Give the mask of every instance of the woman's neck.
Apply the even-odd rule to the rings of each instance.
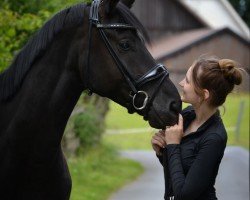
[[[200,124],[202,124],[206,121],[217,111],[217,107],[211,107],[204,103],[200,105],[193,105],[195,112],[196,116],[195,120],[196,124],[202,125]]]

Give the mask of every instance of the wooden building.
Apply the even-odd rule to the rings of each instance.
[[[183,78],[187,70],[194,60],[203,55],[214,55],[220,58],[226,58],[233,59],[240,63],[243,68],[249,73],[244,75],[244,80],[242,85],[238,89],[246,91],[249,91],[250,51],[249,28],[246,28],[244,23],[228,3],[225,3],[225,0],[209,0],[210,5],[214,9],[218,7],[220,14],[216,19],[218,23],[212,24],[214,23],[210,16],[202,16],[204,13],[195,12],[192,7],[200,1],[199,6],[202,6],[207,0],[137,0],[133,8],[135,14],[146,28],[147,29],[152,40],[152,46],[148,47],[154,58],[165,65],[170,71],[170,77],[177,86],[179,81]],[[183,1],[191,2],[191,7]],[[192,1],[196,3],[193,6]],[[201,10],[205,8],[200,7]],[[208,6],[209,4],[204,4]],[[209,9],[208,7],[204,9]]]
[[[182,4],[176,0],[136,0],[134,5],[133,10],[135,14],[145,27],[147,28],[149,35],[153,41],[158,39],[159,37],[173,34],[188,30],[203,28],[207,27],[207,24],[199,18],[192,12],[191,12]]]

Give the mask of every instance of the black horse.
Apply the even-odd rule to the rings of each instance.
[[[129,0],[104,0],[100,1],[94,0],[91,5],[79,4],[61,11],[45,24],[43,28],[37,33],[19,53],[9,68],[0,75],[0,200],[69,200],[71,188],[71,178],[60,145],[63,133],[68,119],[82,91],[87,89],[98,94],[109,98],[127,108],[131,112],[137,112],[146,118],[152,127],[159,128],[174,124],[177,120],[180,109],[180,99],[176,89],[168,77],[168,73],[163,65],[157,65],[145,47],[143,39],[147,39],[143,27],[129,10],[134,1]]]

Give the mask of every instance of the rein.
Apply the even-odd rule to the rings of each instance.
[[[129,86],[131,90],[129,95],[132,99],[128,106],[128,113],[132,113],[136,111],[144,111],[145,115],[147,114],[160,86],[161,86],[164,80],[169,74],[166,68],[162,64],[158,64],[137,80],[134,80],[121,60],[115,51],[107,37],[104,31],[106,29],[129,29],[136,30],[136,28],[128,24],[117,23],[111,24],[102,24],[99,20],[98,9],[100,4],[100,0],[93,0],[91,5],[89,17],[88,49],[87,54],[87,64],[85,70],[85,74],[88,74],[89,70],[90,51],[91,47],[92,34],[92,27],[95,26],[98,30],[110,54],[114,60],[119,70],[125,79]],[[160,79],[160,80],[152,95],[150,96],[144,91],[139,89],[145,84],[156,79]],[[143,105],[136,105],[136,100],[139,96],[144,96]],[[89,95],[92,95],[92,90],[89,84],[89,75],[85,80],[86,85],[89,91]]]

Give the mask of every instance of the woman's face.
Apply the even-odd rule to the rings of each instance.
[[[201,99],[199,95],[195,92],[193,83],[192,78],[192,65],[188,70],[185,77],[179,84],[180,85],[182,89],[181,100],[186,103],[193,104],[191,105],[196,105],[200,103],[200,99]]]

